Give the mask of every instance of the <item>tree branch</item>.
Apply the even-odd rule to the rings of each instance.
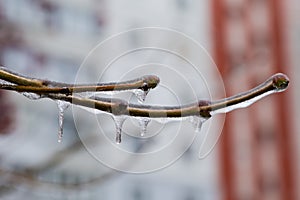
[[[191,104],[180,106],[156,106],[132,104],[120,99],[110,98],[102,98],[98,97],[88,98],[72,95],[75,93],[93,91],[116,91],[134,89],[139,89],[146,91],[156,87],[159,82],[159,78],[155,76],[144,76],[140,78],[128,81],[116,83],[94,84],[69,84],[56,82],[47,80],[37,79],[26,77],[10,71],[3,67],[0,70],[0,79],[8,82],[12,84],[0,84],[0,89],[11,90],[19,92],[28,92],[37,94],[44,98],[46,97],[52,99],[65,101],[77,105],[99,110],[117,115],[127,115],[139,117],[161,118],[170,117],[200,116],[206,118],[210,118],[212,113],[217,112],[225,108],[229,108],[222,112],[227,112],[237,108],[236,105],[246,102],[247,104],[252,104],[257,100],[269,94],[283,91],[288,87],[289,81],[288,77],[286,75],[279,73],[274,75],[258,86],[246,92],[235,95],[231,97],[215,101],[201,101]]]
[[[0,84],[0,89],[13,90],[19,92],[30,92],[38,94],[48,94],[50,93],[55,94],[57,93],[62,94],[66,94],[68,95],[74,93],[86,92],[105,91],[115,91],[137,89],[141,89],[145,91],[156,87],[160,81],[158,77],[153,75],[143,76],[140,78],[128,81],[121,82],[115,83],[108,83],[86,84],[70,84],[40,79],[29,78],[11,71],[4,67],[0,67],[0,79],[8,82],[13,84]]]

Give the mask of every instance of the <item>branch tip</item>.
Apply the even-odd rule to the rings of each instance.
[[[143,76],[142,79],[144,80],[144,84],[138,89],[141,89],[145,91],[149,90],[151,88],[153,89],[154,88],[158,85],[160,81],[159,77],[158,77],[154,75],[145,75],[147,76]]]
[[[288,79],[287,75],[280,73],[276,73],[278,74],[273,75],[271,78],[273,82],[273,87],[280,91],[282,91],[286,89],[288,87],[289,83],[289,77]]]

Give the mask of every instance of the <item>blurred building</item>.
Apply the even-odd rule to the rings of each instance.
[[[11,136],[3,137],[0,150],[2,174],[7,174],[11,173],[9,181],[4,181],[1,186],[1,194],[3,199],[71,199],[134,199],[138,200],[157,199],[218,199],[217,160],[210,157],[205,162],[197,160],[198,146],[189,149],[183,157],[170,167],[153,174],[138,175],[122,174],[100,166],[85,150],[80,143],[70,112],[66,112],[64,140],[63,144],[56,144],[57,120],[57,113],[56,106],[49,100],[44,100],[33,102],[17,94],[5,92],[15,109],[15,113],[9,112],[16,126]],[[94,46],[112,34],[137,27],[152,26],[160,26],[188,32],[203,43],[207,45],[206,33],[193,24],[201,26],[206,23],[205,19],[198,16],[199,12],[205,14],[206,8],[190,1],[167,1],[163,3],[159,1],[129,3],[121,1],[92,0],[88,1],[80,0],[72,1],[24,0],[20,1],[4,0],[0,2],[1,18],[1,65],[6,66],[15,71],[28,76],[66,82],[74,82],[78,70],[85,57]],[[137,38],[133,35],[124,43],[134,46],[144,38]],[[177,40],[170,38],[164,38],[166,44],[175,44]],[[95,69],[101,64],[101,60],[96,60]],[[190,51],[183,43],[182,51]],[[63,160],[56,154],[66,155]],[[24,177],[18,177],[18,173],[27,175]],[[92,71],[86,78],[87,82],[89,75],[94,76]],[[82,123],[89,123],[82,118]],[[93,126],[86,125],[90,130]],[[89,184],[79,184],[87,181]],[[9,150],[4,147],[10,145]],[[7,151],[11,152],[8,157]],[[112,123],[110,129],[114,128]]]
[[[293,120],[295,112],[291,103],[293,98],[294,86],[285,94],[268,98],[246,110],[237,111],[227,115],[227,121],[224,128],[221,144],[222,175],[223,179],[224,199],[296,199],[296,153],[293,142],[296,138]],[[215,57],[222,74],[228,96],[257,85],[262,78],[277,72],[284,72],[293,77],[294,70],[289,61],[287,51],[289,47],[287,25],[287,3],[274,0],[264,1],[248,1],[232,0],[226,1],[214,0],[212,5],[215,52]]]
[[[11,134],[1,135],[0,148],[0,196],[4,199],[128,199],[140,200],[171,199],[189,200],[198,199],[209,200],[226,199],[230,200],[271,199],[296,199],[296,181],[300,181],[298,170],[300,165],[296,147],[299,142],[298,130],[295,126],[300,109],[294,107],[299,92],[293,84],[287,93],[270,97],[244,110],[238,110],[227,115],[225,127],[220,142],[212,153],[203,160],[197,159],[200,141],[196,140],[180,159],[170,166],[153,173],[136,175],[120,173],[102,166],[90,155],[82,145],[78,136],[71,112],[66,112],[64,140],[63,144],[56,144],[57,120],[57,111],[55,103],[44,100],[34,102],[14,93],[0,92],[1,113],[10,113],[0,116],[0,131],[11,130]],[[110,36],[129,29],[143,27],[159,27],[170,28],[187,34],[199,43],[213,55],[224,80],[227,95],[231,95],[254,87],[273,73],[280,71],[286,73],[296,81],[299,70],[296,64],[289,64],[290,59],[298,64],[299,40],[299,14],[296,1],[279,2],[275,0],[214,0],[210,2],[183,0],[151,1],[87,0],[0,0],[0,64],[25,75],[72,83],[81,64],[93,47]],[[171,46],[177,45],[183,53],[197,57],[192,48],[184,44],[178,44],[176,37],[162,38],[161,42]],[[83,75],[86,82],[97,73],[97,68],[106,62],[99,58],[92,61],[92,70]],[[148,39],[132,36],[123,44],[134,47]],[[82,116],[81,123],[87,126],[90,134],[95,126]],[[113,123],[105,119],[107,129],[113,127]],[[121,73],[128,69],[124,66],[117,73]],[[286,49],[294,49],[291,54],[286,53]],[[162,78],[172,78],[169,73]],[[186,99],[189,94],[181,93]],[[290,42],[283,39],[289,36]],[[128,65],[136,62],[129,60]]]

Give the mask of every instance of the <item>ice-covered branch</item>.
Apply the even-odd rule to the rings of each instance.
[[[76,93],[89,92],[111,91],[132,90],[140,90],[142,93],[141,101],[143,101],[148,91],[156,87],[159,82],[159,78],[153,75],[145,76],[132,80],[118,83],[90,84],[70,84],[26,77],[10,71],[3,67],[0,70],[0,77],[3,81],[0,84],[0,89],[11,90],[19,92],[32,99],[45,98],[49,98],[57,101],[60,109],[60,117],[69,104],[77,105],[113,114],[115,117],[122,116],[130,116],[146,118],[177,118],[191,116],[196,116],[202,119],[207,119],[216,113],[225,113],[238,108],[246,107],[260,99],[270,94],[284,91],[288,86],[289,80],[286,75],[279,73],[274,75],[261,84],[254,88],[245,92],[230,97],[215,101],[208,101],[202,100],[191,104],[180,106],[155,106],[140,104],[133,104],[121,99],[109,98],[105,98],[94,96],[88,96],[76,95]],[[62,124],[60,119],[60,138],[62,135]],[[123,120],[116,120],[120,122],[117,129],[123,124]],[[150,121],[143,120],[146,125]],[[119,136],[117,142],[121,141]],[[198,124],[202,125],[199,120]]]
[[[115,91],[136,89],[140,89],[146,91],[150,89],[154,88],[158,85],[159,81],[158,77],[153,75],[143,76],[139,78],[133,80],[115,83],[108,83],[86,84],[71,84],[63,83],[47,80],[31,78],[21,75],[11,71],[4,67],[0,67],[0,79],[8,83],[0,83],[1,89],[12,90],[19,92],[28,92],[42,95],[51,93],[52,94],[64,94],[68,95],[74,93],[86,92],[107,91]]]
[[[204,118],[210,118],[212,113],[228,112],[235,109],[244,107],[248,106],[258,100],[270,94],[280,92],[285,90],[289,84],[289,80],[286,75],[279,73],[274,75],[264,82],[258,86],[246,92],[235,95],[234,96],[216,101],[211,101],[201,100],[195,103],[182,106],[155,106],[131,104],[126,101],[119,99],[108,99],[96,97],[95,99],[61,95],[49,95],[50,98],[60,100],[66,101],[74,104],[97,109],[102,111],[111,113],[115,115],[127,115],[139,117],[161,118],[168,117],[173,117],[200,116]]]

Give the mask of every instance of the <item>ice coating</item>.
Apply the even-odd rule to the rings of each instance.
[[[274,75],[269,79],[271,79],[274,87],[277,91],[277,92],[281,92],[286,90],[289,84],[289,79],[286,74],[280,73],[278,73]]]
[[[233,110],[247,107],[267,96],[272,94],[282,92],[286,90],[289,84],[289,80],[287,76],[283,74],[279,73],[269,78],[269,79],[255,88],[246,92],[218,101],[212,102],[211,106],[214,106],[216,103],[219,108],[210,112],[212,115],[220,113],[227,113]],[[199,159],[205,158],[213,149],[215,147],[220,136],[220,132],[216,135],[212,135],[209,133],[206,134],[204,139],[200,147],[199,154]],[[225,106],[218,106],[221,104]]]
[[[41,95],[34,93],[25,92],[21,92],[22,95],[32,100],[37,100],[41,98]]]
[[[269,78],[268,80],[253,89],[243,93],[235,95],[231,97],[227,98],[217,101],[211,103],[211,109],[210,113],[211,115],[221,113],[227,113],[233,110],[247,107],[267,96],[272,94],[285,91],[287,89],[289,82],[289,80],[287,76],[281,73],[278,73]]]
[[[5,86],[10,85],[16,85],[12,83],[4,80],[0,79],[0,85],[5,85],[3,86],[7,85]]]
[[[142,134],[146,132],[147,125],[151,119],[164,123],[180,120],[188,118],[194,124],[196,131],[200,131],[202,123],[213,114],[222,113],[226,113],[239,108],[244,108],[271,94],[281,92],[286,90],[289,84],[289,80],[287,76],[280,73],[276,74],[260,85],[253,89],[224,99],[200,104],[194,103],[182,106],[144,105],[143,103],[150,89],[156,87],[159,82],[159,78],[152,75],[145,76],[132,80],[115,83],[93,84],[76,84],[56,83],[52,81],[31,78],[23,76],[1,67],[0,70],[0,81],[1,89],[11,90],[16,91],[32,100],[36,100],[45,97],[56,100],[60,99],[62,103],[58,103],[59,111],[59,120],[60,130],[59,137],[62,138],[62,131],[64,114],[65,108],[62,104],[66,104],[65,100],[74,104],[100,113],[107,113],[115,117],[117,132],[116,140],[121,142],[122,122],[118,119],[120,115],[125,115],[144,118],[141,122]],[[96,98],[96,92],[107,92],[113,94],[116,92],[127,91],[135,92],[140,104],[132,104],[122,100],[116,101],[112,96],[105,100]],[[77,98],[74,93],[87,92],[87,93]]]

